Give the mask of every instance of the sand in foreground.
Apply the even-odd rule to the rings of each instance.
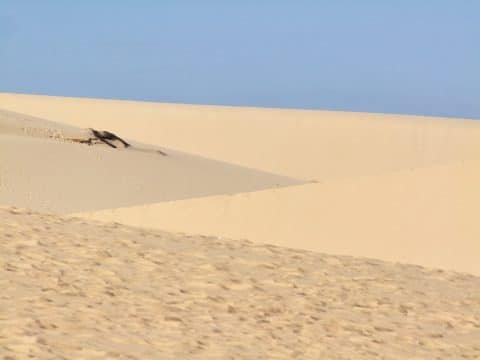
[[[80,219],[70,219],[11,208],[0,208],[0,279],[2,291],[0,298],[0,356],[47,358],[99,358],[161,359],[196,358],[222,359],[227,358],[371,359],[480,358],[480,278],[471,275],[351,257],[329,256],[310,252],[211,237],[189,237],[113,224],[103,225]]]

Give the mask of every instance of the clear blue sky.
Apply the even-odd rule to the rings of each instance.
[[[242,0],[204,1],[160,0],[71,0],[0,0],[0,91],[155,101],[344,110],[480,118],[480,0],[329,0]]]

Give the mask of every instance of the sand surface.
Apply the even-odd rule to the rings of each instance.
[[[81,214],[88,218],[104,221],[116,221],[131,225],[197,234],[219,235],[231,238],[246,239],[258,242],[336,254],[364,256],[468,272],[480,275],[480,227],[478,219],[478,212],[480,201],[480,161],[468,162],[398,172],[384,175],[359,178],[322,184],[318,183],[252,193],[213,197],[139,206]]]
[[[0,281],[4,290],[0,295],[0,356],[49,358],[271,358],[384,359],[480,358],[480,265],[480,223],[478,219],[480,191],[480,121],[377,114],[203,106],[6,94],[0,94],[0,204],[31,209],[20,210],[9,207],[0,208]],[[90,128],[112,131],[132,146],[115,139],[113,147],[93,137]]]
[[[212,160],[168,149],[133,142],[131,147],[114,149],[104,144],[86,145],[74,141],[85,140],[89,137],[87,129],[68,126],[25,115],[0,110],[0,160],[1,174],[0,203],[56,213],[65,213],[117,207],[222,194],[229,194],[304,183],[293,179]],[[156,151],[165,152],[166,157]]]
[[[343,178],[378,174],[463,160],[480,158],[480,121],[401,115],[252,108],[169,104],[112,100],[88,99],[30,95],[0,94],[0,108],[16,111],[84,128],[93,127],[108,129],[141,142],[174,149],[243,166],[301,179],[322,181]]]
[[[480,274],[479,255],[480,226],[476,216],[480,197],[480,121],[393,115],[163,104],[156,103],[0,94],[0,106],[76,126],[105,128],[155,146],[178,149],[230,163],[316,182],[278,189],[276,185],[289,183],[268,180],[259,186],[235,187],[219,191],[218,183],[207,180],[201,190],[197,181],[188,181],[182,189],[174,181],[186,177],[179,173],[171,172],[172,184],[155,190],[157,177],[151,184],[146,170],[136,178],[148,185],[135,184],[132,188],[144,193],[131,208],[121,203],[122,196],[118,194],[110,209],[95,213],[86,208],[92,204],[82,204],[82,210],[76,211],[70,203],[68,211],[97,220],[122,222],[135,226],[248,239],[260,242],[338,254],[367,256],[392,261],[400,261]],[[209,176],[188,164],[188,179]],[[124,179],[124,190],[132,180],[121,175],[127,167],[121,167],[111,179]],[[241,177],[236,175],[218,181],[227,186],[232,181],[240,182]],[[95,166],[101,170],[105,162],[101,159]],[[28,199],[17,204],[28,207]],[[173,171],[163,166],[162,174]],[[155,195],[163,202],[156,204]],[[94,177],[91,188],[97,186]],[[87,195],[82,201],[92,201]]]
[[[235,358],[262,359],[266,358],[387,359],[480,358],[480,278],[471,275],[351,257],[333,256],[242,241],[196,236],[191,237],[127,227],[119,224],[101,225],[81,219],[70,219],[11,208],[0,208],[0,279],[2,290],[0,297],[0,356],[17,358],[154,359],[202,358],[215,359]]]

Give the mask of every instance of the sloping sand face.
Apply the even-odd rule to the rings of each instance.
[[[57,213],[66,213],[182,199],[222,194],[230,194],[303,183],[293,179],[244,168],[166,149],[167,156],[160,148],[133,143],[129,148],[111,148],[103,143],[90,146],[78,142],[86,142],[89,138],[89,131],[11,112],[0,111],[0,164],[1,170],[0,203]]]
[[[10,208],[0,208],[0,281],[2,288],[0,301],[0,357],[28,358],[100,358],[163,359],[198,358],[206,359],[247,358],[355,359],[480,358],[480,312],[480,278],[469,275],[358,258],[325,255],[236,240],[222,240],[215,237],[188,237],[127,227],[119,224],[101,225],[78,219],[69,219]]]
[[[25,152],[7,166],[12,170],[2,176],[8,183],[2,197],[9,203],[60,212],[75,212],[96,220],[124,222],[131,225],[254,240],[258,242],[331,253],[365,256],[412,263],[480,274],[478,262],[480,230],[476,217],[480,196],[480,121],[372,114],[201,106],[5,94],[0,94],[0,107],[21,111],[83,128],[91,127],[111,130],[122,136],[158,146],[194,152],[194,157],[168,150],[173,155],[166,158],[104,148],[82,147],[70,144],[36,143],[42,158],[52,159],[42,170],[37,170]],[[200,155],[297,178],[315,179],[316,183],[280,189],[276,186],[299,184],[293,180],[268,176],[263,173],[208,161],[195,155]],[[12,140],[4,140],[2,153],[21,153],[23,146]],[[36,181],[26,183],[25,170]],[[98,212],[90,211],[106,207],[113,209]],[[45,192],[44,199],[34,198]],[[71,197],[64,202],[63,194]]]
[[[367,177],[324,183],[319,183],[231,196],[219,196],[126,208],[81,214],[85,217],[103,221],[116,221],[131,225],[197,234],[222,236],[328,253],[371,257],[392,261],[397,261],[469,272],[480,275],[480,226],[478,220],[478,210],[480,202],[480,160]]]
[[[166,104],[155,103],[10,94],[0,94],[0,107],[84,128],[91,127],[109,129],[120,134],[128,134],[132,138],[142,142],[170,148],[247,167],[307,180],[327,181],[358,176],[377,175],[400,170],[424,167],[480,157],[480,122],[466,120],[378,114],[272,109]]]
[[[83,129],[72,126],[66,124],[62,124],[36,117],[1,109],[0,110],[0,135],[11,135],[31,137],[43,139],[51,139],[59,141],[68,141],[74,139],[82,140],[88,138],[88,133],[87,129]]]

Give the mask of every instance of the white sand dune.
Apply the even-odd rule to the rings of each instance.
[[[332,256],[259,244],[238,240],[221,240],[215,237],[184,237],[162,232],[131,228],[118,224],[100,225],[81,219],[70,219],[11,208],[0,208],[0,286],[0,358],[147,359],[373,359],[476,359],[480,357],[480,306],[480,278],[470,275],[351,257]]]
[[[204,234],[251,240],[259,242],[329,253],[371,257],[392,261],[398,261],[480,274],[480,224],[477,219],[480,200],[480,160],[450,165],[443,165],[376,176],[358,178],[320,184],[319,183],[253,193],[211,197],[202,199],[194,199],[81,214],[87,218],[105,221],[115,221],[131,225],[197,234]]]
[[[480,272],[476,259],[480,255],[478,241],[480,230],[476,217],[479,201],[480,121],[373,114],[182,105],[8,94],[0,94],[0,106],[76,126],[107,129],[141,142],[167,147],[296,178],[317,179],[317,183],[275,190],[278,178],[268,178],[262,183],[248,171],[243,178],[218,164],[221,170],[196,166],[199,157],[177,162],[175,166],[160,165],[161,175],[150,176],[151,158],[122,154],[122,164],[104,174],[104,188],[120,186],[114,193],[117,200],[108,199],[101,202],[103,206],[110,204],[112,209],[98,212],[88,193],[103,196],[96,183],[104,165],[114,162],[115,153],[105,148],[93,167],[96,173],[87,192],[80,190],[82,203],[78,206],[78,197],[67,206],[60,195],[48,194],[49,210],[62,203],[61,212],[79,212],[90,218],[182,232],[218,235],[317,251],[372,257],[393,261],[401,261],[476,273]],[[126,172],[135,162],[138,175],[129,177]],[[29,158],[25,155],[21,169],[28,168]],[[26,199],[17,205],[27,206],[31,200]],[[93,165],[89,159],[79,169]],[[11,176],[12,181],[22,176],[16,174]],[[157,176],[169,178],[159,182]],[[66,183],[64,176],[57,184]],[[292,184],[283,178],[283,185]],[[251,194],[244,192],[265,189]],[[155,161],[168,162],[161,157]],[[74,178],[85,178],[80,173]]]
[[[84,128],[90,127],[107,129],[144,143],[165,147],[231,163],[296,178],[321,181],[368,175],[373,175],[470,159],[480,159],[480,122],[468,120],[379,114],[231,107],[166,104],[158,103],[10,94],[0,94],[0,107]]]
[[[28,116],[0,110],[0,166],[1,170],[0,203],[56,213],[67,213],[92,210],[222,194],[243,192],[302,183],[293,179],[244,168],[183,153],[177,151],[160,149],[167,152],[167,157],[157,153],[160,148],[133,143],[132,147],[113,149],[104,144],[92,146],[72,142],[72,139],[85,141],[88,137],[88,130],[63,125]]]

